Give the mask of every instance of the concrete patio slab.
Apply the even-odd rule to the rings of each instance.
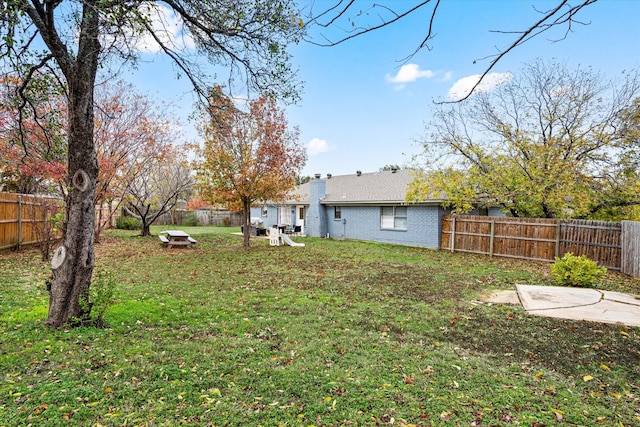
[[[619,323],[631,326],[640,326],[640,297],[614,292],[591,289],[560,287],[529,285],[516,285],[517,293],[522,305],[529,313],[540,316],[553,317],[577,320],[584,320],[609,323]]]

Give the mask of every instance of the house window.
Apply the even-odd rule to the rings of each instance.
[[[337,206],[335,207],[334,208],[334,220],[340,220],[341,218],[341,207]]]
[[[381,228],[386,229],[401,229],[405,230],[407,222],[407,206],[385,206],[381,208]]]
[[[267,217],[268,215],[268,209],[266,205],[265,205],[263,206],[262,207],[262,211],[261,213],[262,217]]]
[[[299,210],[299,220],[304,220],[304,207],[300,207]]]

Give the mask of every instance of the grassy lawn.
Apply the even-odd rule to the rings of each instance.
[[[640,328],[528,316],[520,306],[473,303],[485,292],[495,289],[515,289],[515,283],[548,284],[549,265],[371,243],[301,238],[306,247],[270,247],[267,239],[252,240],[252,248],[245,250],[235,228],[193,227],[184,229],[199,241],[195,249],[164,249],[156,238],[137,237],[135,232],[108,231],[96,248],[98,265],[113,272],[116,287],[113,306],[105,314],[106,327],[50,330],[44,326],[48,301],[44,281],[50,269],[34,252],[0,252],[0,426],[144,426],[167,425],[294,426],[408,425],[435,426],[567,425],[640,426]],[[609,272],[604,289],[640,294],[640,282]],[[152,227],[152,233],[168,228]]]

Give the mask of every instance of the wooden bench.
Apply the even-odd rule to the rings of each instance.
[[[158,236],[161,241],[164,245],[167,245],[169,243],[169,239],[165,236],[164,235],[160,235]]]

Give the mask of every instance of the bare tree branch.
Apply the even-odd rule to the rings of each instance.
[[[594,3],[599,0],[583,0],[578,6],[572,6],[568,5],[568,0],[562,0],[556,7],[548,11],[533,25],[523,31],[515,31],[509,33],[520,34],[520,36],[505,49],[495,55],[483,58],[481,59],[493,58],[478,80],[466,96],[458,100],[450,102],[460,102],[469,98],[480,85],[484,79],[505,56],[513,50],[535,37],[553,28],[563,24],[570,24],[574,22],[573,17],[583,8]],[[558,16],[556,16],[566,5],[569,9]],[[492,32],[501,32],[495,30]]]

